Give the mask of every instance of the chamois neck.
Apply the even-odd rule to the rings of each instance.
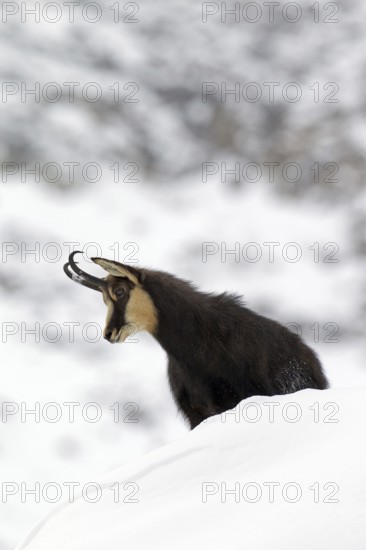
[[[190,283],[163,272],[153,272],[149,271],[145,278],[144,287],[150,295],[158,314],[158,325],[154,336],[168,354],[183,362],[190,360],[198,353],[202,352],[203,342],[207,343],[207,335],[210,325],[210,310],[216,297],[200,292]],[[206,338],[203,337],[206,332]]]

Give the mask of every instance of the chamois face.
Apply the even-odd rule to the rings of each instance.
[[[137,330],[132,321],[127,321],[126,316],[126,309],[131,296],[131,291],[133,287],[129,279],[117,277],[110,275],[106,278],[107,284],[106,288],[102,290],[103,300],[107,307],[107,317],[103,335],[105,339],[112,343],[123,342],[129,336]]]
[[[105,278],[106,284],[102,291],[104,303],[107,305],[107,314],[106,323],[104,331],[104,338],[111,343],[122,343],[128,336],[142,330],[146,330],[152,334],[154,333],[157,326],[157,313],[153,303],[149,295],[143,288],[140,279],[138,270],[129,268],[129,267],[119,263],[99,258],[93,258],[93,261],[105,269],[110,274]]]

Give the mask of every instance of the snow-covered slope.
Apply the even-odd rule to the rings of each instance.
[[[366,546],[366,530],[364,518],[366,499],[365,439],[363,435],[366,418],[366,391],[350,389],[321,391],[307,390],[286,396],[256,397],[243,401],[235,410],[210,419],[185,436],[113,472],[99,482],[101,489],[100,494],[89,491],[88,500],[99,500],[92,504],[80,495],[73,504],[61,505],[51,516],[35,528],[19,548],[29,550],[112,550],[117,548],[150,549],[237,549],[276,550],[320,548],[324,550],[363,550]]]

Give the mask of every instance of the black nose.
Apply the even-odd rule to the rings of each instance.
[[[110,341],[112,337],[112,331],[107,331],[106,333],[105,331],[104,338],[109,341]]]

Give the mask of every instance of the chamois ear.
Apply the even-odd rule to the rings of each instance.
[[[140,274],[138,269],[111,260],[103,259],[105,258],[92,257],[92,261],[100,266],[109,273],[114,276],[127,278],[135,284],[139,286],[140,282]]]

